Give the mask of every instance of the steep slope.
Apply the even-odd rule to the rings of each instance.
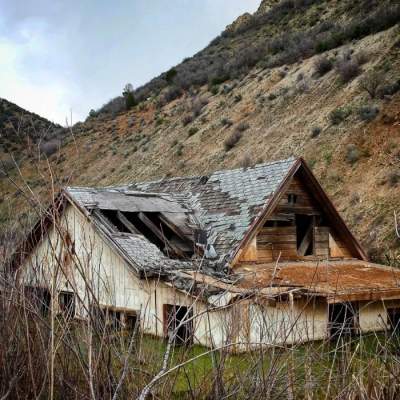
[[[306,158],[346,219],[372,255],[398,257],[399,243],[394,234],[393,213],[398,207],[396,200],[400,193],[400,73],[399,7],[390,8],[394,1],[286,1],[276,2],[263,1],[256,15],[240,19],[204,50],[135,92],[140,105],[125,111],[123,98],[113,100],[82,123],[75,126],[70,135],[64,137],[61,151],[50,156],[48,164],[30,155],[20,163],[20,172],[12,170],[9,177],[0,178],[0,215],[4,224],[18,210],[21,223],[29,222],[31,205],[24,201],[24,195],[31,199],[33,189],[37,207],[44,207],[39,199],[48,199],[55,186],[69,183],[101,186],[166,176],[200,174],[218,169],[249,165],[261,161],[296,155]]]

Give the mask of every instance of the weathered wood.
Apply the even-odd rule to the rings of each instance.
[[[152,231],[154,235],[155,235],[164,243],[166,247],[170,249],[173,253],[182,258],[186,257],[185,256],[183,252],[173,244],[167,240],[167,239],[160,229],[143,213],[141,212],[137,214],[139,218],[146,226],[146,227]]]
[[[143,235],[127,218],[124,214],[119,211],[117,211],[117,216],[119,220],[131,233],[136,234]]]

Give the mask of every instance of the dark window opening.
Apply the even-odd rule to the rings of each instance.
[[[314,254],[314,220],[313,216],[296,214],[295,217],[296,228],[297,246],[297,251],[299,256],[308,256]]]
[[[46,317],[49,315],[51,308],[51,295],[48,289],[44,288],[36,287],[26,287],[25,292],[26,300],[31,304],[31,308],[37,311],[42,317]]]
[[[396,334],[400,334],[400,308],[392,308],[387,310],[388,320],[389,326],[390,324],[390,329]]]
[[[108,316],[107,321],[109,326],[112,330],[117,331],[121,330],[123,326],[122,323],[122,313],[119,311],[112,310],[108,310]]]
[[[287,200],[288,198],[288,204],[289,204],[293,205],[297,203],[297,195],[295,194],[288,194]]]
[[[134,331],[138,322],[138,317],[136,313],[129,313],[125,314],[125,329],[130,331]]]
[[[63,314],[65,316],[68,318],[73,318],[75,315],[75,297],[74,293],[70,292],[60,292],[59,295],[59,306],[60,310]]]
[[[329,304],[329,334],[332,339],[338,339],[342,337],[348,336],[356,333],[356,321],[357,311],[356,306],[352,303],[340,303],[336,304]]]
[[[174,226],[169,220],[160,213],[156,212],[122,212],[115,210],[100,210],[101,215],[110,223],[113,229],[123,233],[130,233],[142,235],[166,254],[169,258],[189,258],[193,256],[195,250],[193,240],[187,238],[179,232],[179,228]]]
[[[173,305],[164,305],[164,333],[166,337],[170,337],[170,335],[174,335],[174,340],[176,344],[191,344],[193,341],[193,323],[192,319],[193,314],[191,310],[189,311],[187,307],[183,306]]]

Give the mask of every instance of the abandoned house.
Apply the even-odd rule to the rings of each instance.
[[[27,292],[35,293],[45,313],[53,299],[53,310],[76,319],[85,319],[90,311],[116,329],[132,329],[137,326],[146,333],[166,337],[174,333],[176,340],[243,351],[259,345],[289,344],[323,339],[332,336],[395,329],[400,319],[400,271],[368,262],[365,253],[340,216],[303,159],[292,158],[246,168],[216,172],[209,175],[167,179],[118,187],[96,188],[68,187],[61,192],[18,250],[12,264]]]

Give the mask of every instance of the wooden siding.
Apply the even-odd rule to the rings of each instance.
[[[310,191],[302,181],[300,177],[295,176],[290,183],[288,188],[282,197],[273,213],[269,218],[265,226],[260,229],[255,237],[243,251],[238,262],[270,262],[278,260],[286,261],[318,259],[341,258],[351,258],[352,255],[345,243],[329,224],[324,217],[323,210],[315,199]],[[313,248],[313,254],[304,256],[298,254],[303,254],[305,249],[298,250],[297,236],[296,215],[306,215],[314,218],[313,223],[314,225],[312,234]]]

